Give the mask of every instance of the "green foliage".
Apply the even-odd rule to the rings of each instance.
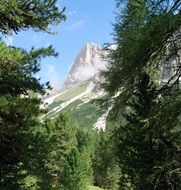
[[[52,120],[46,120],[42,126],[43,127],[38,128],[36,133],[39,139],[43,139],[37,145],[37,150],[35,151],[39,153],[39,160],[34,159],[34,162],[30,163],[37,168],[37,165],[41,159],[45,172],[40,177],[39,171],[33,173],[34,177],[38,177],[33,187],[35,188],[39,187],[41,189],[49,188],[50,189],[70,189],[73,187],[78,189],[80,188],[84,189],[87,184],[92,184],[92,158],[94,151],[95,135],[93,131],[79,128],[79,127],[71,124],[71,123],[65,114],[59,114],[59,116]],[[27,181],[25,184],[26,188],[30,182],[29,180],[27,184]],[[31,175],[27,176],[31,179]],[[47,173],[50,175],[45,176]]]
[[[113,138],[117,145],[117,155],[119,159],[120,168],[127,183],[131,182],[132,189],[180,189],[181,185],[180,176],[180,158],[180,149],[181,143],[180,138],[180,112],[178,111],[180,106],[180,75],[180,43],[180,1],[162,0],[153,1],[153,0],[144,1],[136,0],[130,0],[121,5],[118,0],[118,10],[122,12],[117,14],[117,22],[114,26],[115,31],[114,39],[117,47],[113,49],[108,46],[109,54],[108,58],[109,62],[108,70],[102,73],[105,77],[105,82],[103,85],[108,92],[113,95],[118,92],[121,94],[115,98],[114,116],[119,117],[120,125],[115,128]],[[172,71],[166,76],[163,75],[165,69]],[[160,70],[163,70],[162,74]]]
[[[47,48],[43,48],[35,50],[33,49],[29,52],[26,51],[22,49],[13,47],[8,47],[4,42],[0,42],[0,50],[1,50],[0,54],[1,58],[0,59],[1,63],[0,68],[1,68],[0,73],[0,93],[1,95],[5,95],[9,94],[12,96],[18,96],[23,95],[28,97],[30,92],[44,94],[46,88],[49,88],[49,84],[41,85],[39,79],[34,78],[34,74],[38,72],[40,69],[40,63],[41,59],[47,56],[57,56],[57,54],[54,49],[50,46]]]
[[[88,189],[91,190],[104,190],[98,187],[92,186],[88,186]]]
[[[86,175],[86,183],[89,184],[93,184],[93,170],[92,161],[95,155],[95,147],[97,143],[97,139],[98,135],[97,132],[92,129],[87,128],[83,128],[79,127],[78,130],[77,137],[78,147],[77,145],[79,152],[80,150],[81,155],[81,159],[84,160],[84,171]]]
[[[95,180],[94,178],[95,185],[105,189],[112,190],[117,190],[120,177],[120,170],[114,154],[114,148],[115,148],[113,143],[105,132],[101,131],[100,131],[98,139],[98,142],[95,151],[95,155],[93,160],[94,176]]]
[[[2,41],[0,44],[1,53],[0,78],[0,99],[1,103],[0,108],[0,124],[1,122],[0,135],[1,142],[0,149],[0,158],[1,180],[6,181],[6,176],[11,176],[13,179],[13,174],[7,174],[9,173],[19,171],[21,167],[17,166],[22,162],[27,163],[26,159],[31,159],[31,155],[28,151],[27,147],[31,146],[31,141],[28,137],[33,137],[31,134],[34,128],[34,127],[38,125],[38,117],[42,112],[39,105],[40,105],[41,101],[37,96],[31,96],[32,92],[39,94],[44,94],[46,88],[50,88],[48,83],[44,85],[40,84],[39,80],[34,77],[34,74],[39,71],[39,65],[42,57],[49,56],[55,56],[56,54],[52,47],[39,49],[37,50],[32,50],[29,52],[24,51],[19,48],[14,48],[6,46]]]
[[[96,103],[93,103],[89,102],[87,103],[86,103],[77,107],[78,108],[73,108],[73,110],[69,111],[70,118],[75,121],[77,120],[77,121],[80,126],[81,127],[85,127],[92,128],[94,124],[101,115],[102,113],[103,115],[103,111],[100,106],[101,105],[96,105]],[[83,119],[78,119],[78,118],[82,118]],[[65,110],[66,112],[66,109]]]
[[[70,124],[67,117],[61,113],[55,120],[47,120],[42,124],[36,125],[36,128],[32,129],[29,133],[24,133],[24,139],[27,134],[26,139],[30,142],[25,152],[22,156],[22,162],[19,166],[19,168],[15,169],[14,174],[9,177],[6,172],[4,183],[2,183],[2,187],[5,189],[7,183],[7,189],[15,189],[15,184],[10,185],[14,180],[18,184],[17,189],[45,189],[50,190],[55,189],[60,189],[62,185],[62,181],[61,181],[65,164],[66,159],[73,149],[76,148],[77,144],[76,134],[76,130],[75,126],[71,125]],[[12,173],[12,167],[11,169],[11,175]]]
[[[114,38],[117,48],[115,49],[108,48],[110,52],[109,56],[110,60],[109,69],[107,73],[105,70],[104,74],[106,81],[104,86],[108,92],[113,93],[117,91],[122,90],[126,94],[131,94],[134,88],[135,81],[137,81],[141,72],[146,69],[149,73],[151,68],[155,68],[154,71],[157,72],[163,64],[167,66],[171,63],[169,62],[175,60],[179,57],[180,38],[179,31],[180,23],[180,18],[179,14],[174,14],[180,9],[178,0],[175,3],[170,0],[168,1],[163,1],[159,0],[155,1],[151,0],[147,1],[132,0],[126,2],[124,6],[118,7],[122,12],[117,15],[117,22],[114,27],[115,27],[115,33]],[[175,80],[179,77],[179,73],[175,72]],[[177,68],[180,72],[180,67]],[[122,10],[121,7],[125,7]]]
[[[0,42],[0,143],[0,189],[14,190],[23,188],[26,189],[23,185],[23,180],[26,180],[28,177],[32,179],[31,185],[36,177],[40,182],[36,189],[38,189],[43,183],[47,190],[50,183],[51,176],[45,168],[44,156],[47,152],[42,152],[43,148],[46,143],[43,135],[41,135],[36,131],[43,128],[39,121],[39,117],[43,112],[40,108],[41,101],[38,97],[45,94],[46,89],[50,89],[49,83],[41,84],[39,79],[34,76],[40,69],[40,63],[42,58],[49,56],[57,56],[57,54],[51,46],[47,48],[42,48],[35,50],[33,48],[28,52],[23,49],[9,46],[2,42]],[[47,27],[51,24],[58,24],[60,21],[66,19],[62,12],[60,12],[56,6],[56,1],[52,0],[46,1],[25,1],[5,0],[0,6],[0,17],[1,15],[0,31],[3,35],[8,34],[16,33],[22,30],[31,29],[51,32]]]
[[[47,142],[48,148],[48,159],[46,163],[46,167],[48,167],[52,174],[56,175],[56,176],[61,178],[61,174],[64,165],[65,159],[69,154],[73,148],[75,148],[77,143],[76,136],[76,131],[75,126],[71,125],[68,120],[67,116],[61,114],[54,120],[49,120],[45,121],[45,127],[49,135],[46,139],[49,141]]]
[[[62,110],[62,111],[67,113],[69,116],[71,121],[73,122],[77,122],[80,127],[84,127],[89,128],[91,129],[98,119],[100,117],[105,113],[109,105],[107,102],[108,97],[102,97],[102,99],[98,100],[91,100],[88,102],[84,102],[80,100],[78,100],[74,102]]]
[[[84,172],[84,167],[83,160],[81,159],[79,151],[77,149],[73,149],[71,153],[68,156],[65,162],[65,166],[64,169],[62,182],[63,184],[63,189],[68,190],[72,189],[77,190],[85,190],[87,189],[85,183],[85,176],[86,176]]]
[[[43,31],[50,32],[49,25],[54,25],[59,23],[60,21],[65,20],[65,15],[63,14],[64,10],[64,8],[61,12],[56,5],[57,1],[55,0],[41,0],[43,1],[35,0],[34,1],[28,0],[24,1],[18,0],[3,0],[3,2],[0,6],[0,16],[2,20],[0,24],[0,32],[3,34],[10,34],[13,32],[17,33],[21,30],[26,30],[31,28],[37,31]]]
[[[147,179],[151,172],[155,157],[154,143],[153,137],[149,136],[150,132],[147,123],[147,119],[149,112],[150,114],[151,107],[154,103],[154,89],[150,84],[149,79],[145,79],[149,76],[145,75],[140,80],[138,84],[134,94],[130,98],[125,111],[123,114],[125,121],[115,132],[117,148],[117,155],[121,164],[121,168],[125,177],[128,174],[131,179],[131,183],[135,189],[150,189],[149,187]],[[147,186],[144,186],[146,182]]]

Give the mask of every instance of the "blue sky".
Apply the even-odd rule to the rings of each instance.
[[[102,45],[112,40],[111,35],[113,28],[111,23],[114,23],[115,0],[58,0],[58,7],[66,7],[66,11],[67,19],[64,23],[62,23],[54,29],[57,33],[57,35],[49,35],[45,33],[40,32],[28,31],[19,33],[18,35],[14,35],[5,39],[8,44],[28,49],[34,47],[36,48],[48,46],[48,45],[52,44],[53,46],[59,54],[58,58],[48,58],[42,61],[41,70],[39,74],[43,81],[50,81],[52,85],[57,87],[61,86],[66,77],[71,66],[72,65],[77,54],[83,45],[89,42],[97,43]]]

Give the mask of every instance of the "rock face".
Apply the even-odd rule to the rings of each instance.
[[[46,107],[49,111],[44,115],[40,118],[43,120],[47,118],[54,118],[58,116],[61,111],[65,111],[69,114],[71,119],[79,124],[79,126],[84,126],[101,129],[105,130],[106,124],[106,118],[109,113],[110,109],[108,104],[105,108],[101,108],[99,103],[95,100],[93,104],[91,100],[99,99],[103,98],[106,94],[100,85],[104,80],[103,76],[100,76],[100,70],[105,70],[107,65],[104,56],[106,56],[106,53],[100,45],[89,43],[84,46],[81,50],[77,56],[73,65],[69,73],[62,89],[59,93],[56,94],[45,99]]]
[[[105,56],[105,52],[104,52],[102,47],[99,45],[91,43],[88,43],[83,47],[77,56],[72,67],[71,68],[67,78],[64,84],[64,87],[79,83],[86,81],[90,79],[99,73],[100,70],[104,70],[106,67],[106,62],[103,57]]]

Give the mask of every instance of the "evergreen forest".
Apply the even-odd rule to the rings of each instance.
[[[99,107],[94,116],[99,112],[103,112],[107,109],[104,105],[113,104],[108,116],[105,130],[100,130],[89,127],[83,111],[92,112],[84,107],[80,117],[85,119],[80,125],[71,118],[67,113],[61,112],[57,117],[40,119],[48,111],[42,107],[42,97],[52,90],[50,82],[42,83],[40,78],[35,77],[40,72],[42,60],[47,57],[57,57],[59,53],[51,46],[28,50],[8,45],[0,38],[0,190],[181,190],[181,0],[115,0],[115,22],[112,26],[113,30],[113,44],[105,43],[104,48],[107,53],[108,68],[100,73],[104,79],[101,86],[107,94],[106,98],[98,100]],[[0,4],[0,36],[18,35],[22,31],[31,30],[35,32],[44,32],[51,36],[56,35],[49,25],[55,26],[66,21],[65,8],[60,8],[55,0],[2,0]],[[94,113],[94,103],[89,103],[92,107]]]

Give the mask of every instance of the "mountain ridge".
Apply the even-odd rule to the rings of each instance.
[[[54,118],[61,112],[67,112],[71,119],[77,122],[81,126],[88,126],[93,128],[97,128],[105,130],[106,122],[106,118],[109,112],[109,107],[108,105],[103,108],[94,100],[103,98],[107,95],[100,86],[100,83],[104,80],[102,76],[100,76],[100,70],[104,70],[106,68],[107,62],[103,59],[106,54],[102,47],[100,45],[92,43],[88,43],[82,47],[75,60],[68,74],[67,78],[64,83],[63,88],[58,93],[46,98],[44,101],[47,105],[48,112],[41,119],[50,118]]]
[[[72,66],[64,83],[63,87],[67,87],[71,85],[83,82],[90,79],[92,77],[100,72],[100,70],[104,70],[106,67],[106,61],[102,58],[105,56],[105,52],[103,50],[102,46],[92,43],[87,43],[87,44],[83,46],[76,57],[76,58],[73,65]]]

